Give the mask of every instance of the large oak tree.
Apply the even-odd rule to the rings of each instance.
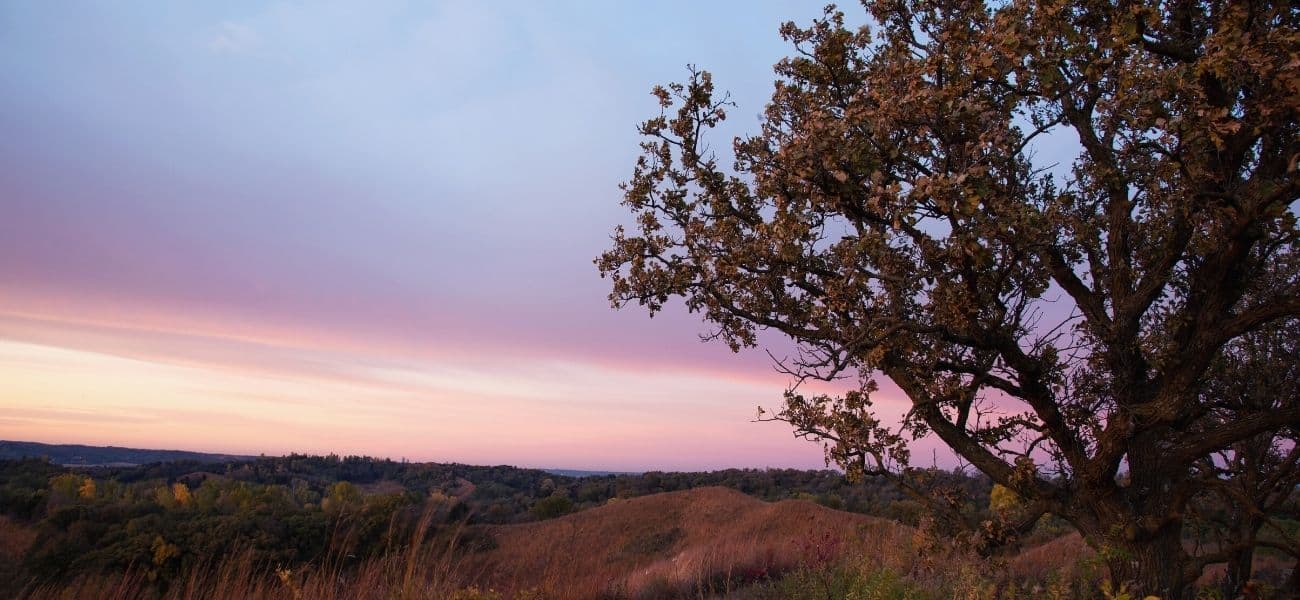
[[[834,398],[789,391],[778,418],[827,443],[828,455],[850,473],[883,475],[916,492],[924,484],[907,451],[907,441],[931,434],[1022,501],[1010,534],[1050,512],[1072,523],[1107,560],[1112,576],[1150,594],[1181,598],[1207,563],[1235,560],[1265,537],[1250,510],[1222,521],[1217,543],[1185,548],[1188,521],[1262,485],[1286,497],[1295,486],[1294,442],[1300,411],[1293,386],[1265,401],[1228,385],[1248,368],[1295,363],[1295,344],[1251,342],[1259,331],[1292,331],[1300,312],[1300,256],[1296,253],[1300,106],[1300,12],[1287,2],[1107,2],[1092,0],[1017,0],[1003,3],[883,1],[864,3],[874,27],[850,28],[833,6],[809,27],[782,26],[794,54],[776,65],[777,81],[758,133],[733,142],[733,164],[722,164],[705,139],[731,106],[704,71],[692,71],[689,81],[655,89],[663,111],[639,127],[646,140],[623,200],[637,224],[616,230],[612,248],[596,260],[617,307],[636,302],[654,312],[675,296],[715,326],[712,335],[736,348],[755,345],[760,330],[775,330],[795,341],[799,353],[779,363],[799,379],[856,377],[861,390]],[[883,375],[906,394],[912,407],[898,427],[874,412],[870,396]],[[1045,165],[1035,152],[1062,145],[1079,148],[1071,164]],[[935,495],[919,493],[954,522],[964,518]],[[1257,480],[1241,481],[1245,463],[1270,471]],[[1287,502],[1274,497],[1250,505],[1261,512]]]

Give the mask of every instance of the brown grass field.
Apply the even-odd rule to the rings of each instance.
[[[866,545],[876,552],[909,551],[911,533],[906,527],[881,519],[830,509],[808,501],[795,500],[767,503],[731,489],[710,487],[630,499],[548,521],[497,527],[489,531],[497,548],[475,555],[463,565],[477,585],[508,592],[531,589],[567,596],[601,596],[655,589],[668,592],[728,585],[727,581],[762,578],[808,563],[829,562],[849,553],[867,551]]]
[[[35,539],[37,534],[33,528],[16,523],[7,517],[0,515],[0,561],[12,562],[20,560],[23,554]]]
[[[1042,581],[1045,573],[1071,578],[1080,559],[1090,554],[1077,536],[1065,536],[1006,559],[982,560],[952,548],[951,541],[891,521],[835,510],[802,499],[768,503],[727,488],[710,487],[627,499],[547,521],[463,529],[453,538],[445,533],[429,539],[422,528],[406,543],[396,540],[394,553],[346,569],[330,560],[289,570],[254,564],[247,556],[228,556],[186,572],[163,592],[139,573],[82,578],[24,592],[23,598],[102,598],[107,600],[244,598],[274,600],[327,599],[423,599],[484,600],[558,598],[758,598],[789,597],[776,582],[792,573],[803,587],[825,585],[827,592],[806,597],[831,597],[832,579],[845,573],[887,573],[901,578],[913,590],[932,590],[920,596],[889,594],[880,597],[946,597],[960,589],[967,598],[1003,598],[1008,585],[1024,587],[1026,581]],[[28,534],[0,520],[0,532],[8,558],[20,555]]]

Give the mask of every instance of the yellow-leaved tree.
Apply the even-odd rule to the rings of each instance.
[[[185,483],[177,482],[172,485],[171,492],[175,502],[179,507],[188,508],[193,504],[193,498],[189,488]]]
[[[82,482],[78,489],[78,496],[82,499],[91,500],[95,498],[97,490],[95,480],[87,475]]]

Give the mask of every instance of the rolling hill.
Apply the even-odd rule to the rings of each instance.
[[[781,572],[807,562],[829,562],[843,555],[865,551],[863,545],[893,547],[911,537],[910,528],[882,519],[831,509],[806,500],[787,500],[769,503],[728,488],[706,487],[628,499],[547,521],[493,527],[487,531],[493,548],[476,554],[464,567],[482,586],[502,590],[540,589],[567,597],[592,597],[650,588],[685,591],[703,584],[725,585],[727,579],[752,579]]]

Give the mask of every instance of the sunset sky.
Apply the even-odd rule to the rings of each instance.
[[[821,11],[817,2],[671,3],[574,2],[308,3],[19,2],[0,6],[0,439],[249,453],[330,452],[441,461],[620,470],[822,465],[820,446],[794,439],[786,425],[751,422],[757,405],[776,407],[786,382],[760,351],[734,355],[721,345],[699,342],[708,326],[678,308],[649,320],[643,310],[611,311],[592,259],[608,246],[611,229],[628,218],[616,186],[630,174],[637,151],[636,123],[656,112],[651,86],[684,78],[688,62],[710,70],[739,103],[724,135],[753,131],[772,84],[771,65],[789,50],[775,31],[784,20],[806,22]],[[903,403],[886,392],[879,405],[901,416]]]

